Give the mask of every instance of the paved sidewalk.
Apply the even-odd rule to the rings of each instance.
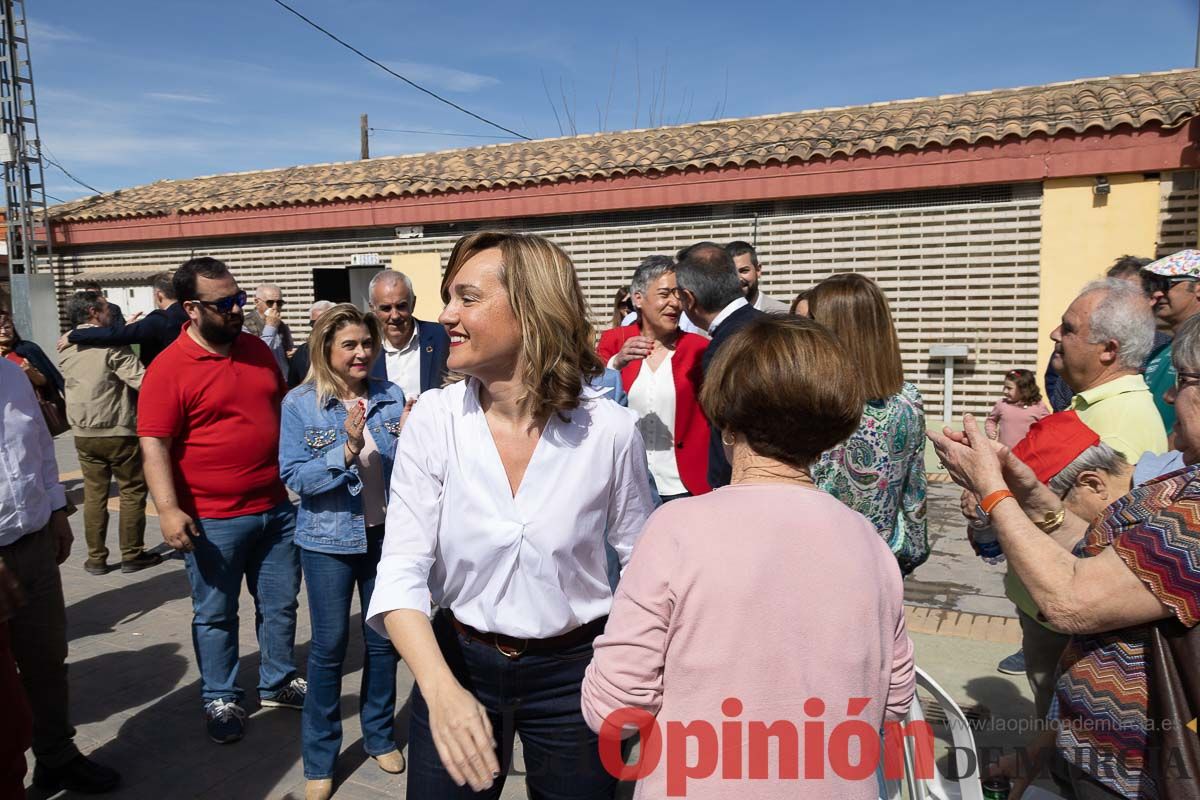
[[[84,573],[81,518],[72,517],[77,539],[72,557],[62,568],[69,626],[73,718],[80,748],[122,772],[123,784],[113,798],[303,798],[304,783],[300,755],[299,711],[258,708],[254,700],[258,661],[250,597],[242,593],[241,684],[247,691],[250,719],[244,741],[223,747],[209,742],[204,733],[197,671],[191,645],[189,588],[182,561],[173,557],[160,567],[129,576],[116,571],[100,578]],[[1005,617],[1013,614],[1000,589],[1000,570],[983,565],[965,546],[953,488],[938,485],[930,489],[932,558],[908,581],[909,617],[919,662],[962,704],[989,710],[994,721],[1021,720],[1033,714],[1027,683],[994,672],[996,661],[1014,650]],[[338,799],[403,797],[406,777],[385,775],[363,751],[357,716],[357,695],[361,672],[362,637],[356,629],[351,636],[343,688],[344,742],[338,769]],[[302,671],[308,650],[309,622],[302,589],[296,655]],[[61,472],[71,477],[78,467],[69,435],[56,441]],[[980,745],[1014,744],[1022,738],[1004,731],[978,733]],[[503,798],[525,798],[523,781],[515,775],[506,785]],[[403,663],[398,674],[399,696],[406,699],[413,679]],[[146,543],[164,548],[155,516],[149,518]],[[407,707],[398,710],[398,742],[403,746],[407,722]],[[68,490],[81,490],[80,478],[67,477]],[[110,522],[110,542],[116,541],[116,514]],[[28,798],[44,797],[31,789]]]

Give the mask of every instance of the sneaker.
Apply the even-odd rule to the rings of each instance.
[[[246,712],[241,706],[230,700],[218,699],[208,703],[205,707],[206,725],[208,734],[211,740],[219,744],[236,742],[243,738],[244,733]]]
[[[121,568],[122,573],[134,573],[146,568],[158,565],[162,562],[162,556],[146,552],[143,552],[134,558],[122,561]]]
[[[84,568],[87,573],[98,576],[107,574],[115,568],[106,562],[97,562],[90,560],[86,560],[84,564]]]
[[[1022,649],[1015,653],[1001,660],[997,666],[997,670],[1002,673],[1012,675],[1026,675],[1026,667],[1025,656]]]
[[[65,790],[85,794],[99,794],[108,792],[116,788],[120,781],[120,776],[116,771],[90,760],[80,754],[59,768],[49,768],[40,762],[36,763],[32,779],[34,786],[46,792],[55,793]]]
[[[280,691],[272,695],[262,698],[259,703],[264,707],[280,707],[298,709],[303,709],[307,691],[307,684],[304,678],[295,678]]]

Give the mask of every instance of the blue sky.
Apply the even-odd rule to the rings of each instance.
[[[818,108],[1192,66],[1195,54],[1197,4],[1183,0],[1098,0],[814,3],[692,2],[401,2],[389,0],[289,0],[292,6],[380,61],[483,116],[535,138],[581,133]],[[359,114],[368,113],[372,127],[472,134],[497,138],[378,132],[371,137],[372,156],[422,152],[505,140],[499,132],[425,96],[333,43],[269,0],[28,0],[42,136],[48,152],[77,177],[104,191],[172,178],[356,159]],[[63,200],[91,194],[51,168],[47,176],[48,192]]]

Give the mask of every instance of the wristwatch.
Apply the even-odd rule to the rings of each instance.
[[[1049,511],[1045,512],[1041,520],[1033,520],[1035,526],[1047,534],[1055,532],[1062,526],[1065,519],[1066,511],[1065,506],[1059,508],[1057,512]]]

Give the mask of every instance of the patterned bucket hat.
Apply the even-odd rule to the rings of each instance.
[[[1200,250],[1190,249],[1185,249],[1157,260],[1142,268],[1146,271],[1159,275],[1167,277],[1200,279]]]

